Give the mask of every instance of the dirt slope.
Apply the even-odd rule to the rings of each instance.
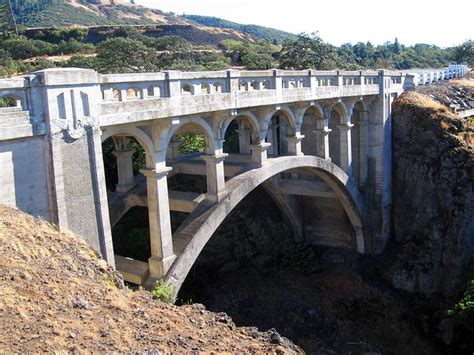
[[[75,236],[58,232],[53,226],[18,211],[0,205],[0,353],[46,352],[61,351],[122,352],[156,350],[166,353],[210,351],[244,353],[298,353],[298,348],[275,332],[260,333],[254,328],[237,328],[229,317],[222,313],[218,314],[205,311],[203,305],[193,305],[178,307],[154,301],[146,291],[135,292],[122,287],[121,278],[102,260],[98,259],[97,254]]]

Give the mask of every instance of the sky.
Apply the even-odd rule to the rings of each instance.
[[[393,42],[396,36],[401,44],[411,45],[417,43],[429,43],[444,47],[457,45],[468,39],[474,39],[474,0],[441,1],[437,0],[397,0],[393,1],[361,0],[246,0],[136,0],[137,4],[156,8],[168,12],[213,16],[244,24],[255,24],[278,29],[297,34],[303,32],[309,33],[318,31],[320,36],[327,42],[337,45],[344,43],[369,42],[380,44],[388,41]]]

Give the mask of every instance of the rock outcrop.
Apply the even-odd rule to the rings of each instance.
[[[473,262],[474,248],[474,153],[472,145],[472,119],[463,119],[449,111],[447,107],[422,94],[415,92],[406,92],[394,103],[393,118],[393,244],[389,248],[390,265],[387,275],[394,287],[400,290],[427,296],[437,295],[446,300],[454,300],[466,286],[467,271],[469,264]]]

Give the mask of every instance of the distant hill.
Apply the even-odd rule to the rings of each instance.
[[[122,0],[12,0],[12,5],[18,24],[28,28],[35,27],[59,27],[76,25],[81,26],[116,25],[134,25],[157,24],[189,24],[189,21],[177,16],[154,9],[138,6]]]
[[[13,9],[18,25],[27,28],[61,27],[78,26],[92,27],[97,26],[136,25],[142,26],[149,25],[163,25],[167,30],[171,28],[176,30],[178,35],[183,31],[187,33],[192,30],[191,25],[198,31],[219,34],[218,38],[230,38],[235,37],[243,39],[265,39],[281,41],[285,38],[295,36],[282,31],[255,25],[244,25],[217,18],[200,16],[180,16],[162,11],[133,4],[125,0],[11,0]],[[230,33],[231,37],[226,37],[226,33]],[[6,3],[7,0],[0,0],[0,2]],[[180,31],[179,26],[184,26]]]
[[[249,34],[257,39],[265,39],[276,40],[279,42],[283,41],[286,38],[296,38],[296,35],[290,33],[275,29],[256,25],[246,25],[233,22],[219,18],[213,17],[194,15],[183,15],[184,18],[192,21],[197,24],[210,27],[223,28],[233,29],[241,32]]]

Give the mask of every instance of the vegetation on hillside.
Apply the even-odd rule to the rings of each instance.
[[[103,4],[97,0],[75,0],[76,6],[71,5],[63,0],[11,0],[12,5],[18,24],[28,27],[46,27],[61,26],[84,25],[88,26],[101,25],[126,25],[151,24],[162,23],[155,17],[149,16],[148,14],[173,17],[164,13],[162,11],[138,6],[126,6],[112,2],[109,4]]]
[[[348,70],[371,69],[403,69],[447,66],[452,61],[472,63],[473,59],[472,41],[467,41],[457,47],[444,49],[431,45],[419,44],[407,47],[396,42],[375,46],[369,43],[346,44],[340,47],[336,47],[323,41],[317,34],[300,34],[294,39],[286,39],[282,45],[277,45],[268,40],[261,40],[256,42],[227,39],[220,41],[217,46],[208,46],[196,45],[179,36],[158,36],[154,33],[145,32],[133,27],[117,27],[103,36],[94,31],[93,41],[89,29],[70,28],[41,30],[18,35],[5,29],[0,35],[0,76],[4,77],[50,67],[73,67],[90,68],[103,73],[120,72],[145,72],[167,70],[197,71],[202,70],[221,70],[236,66],[252,70],[264,70],[273,68],[292,69],[303,69],[310,68],[322,70],[339,68]]]
[[[234,29],[241,32],[247,33],[258,39],[269,39],[276,42],[281,42],[288,38],[293,39],[297,37],[293,34],[279,30],[271,28],[255,25],[241,24],[219,18],[215,17],[204,16],[194,15],[183,15],[183,17],[192,21],[198,24],[205,26],[221,28],[227,28]]]
[[[370,43],[343,44],[340,48],[325,42],[317,33],[293,35],[280,31],[259,26],[243,25],[212,17],[189,15],[185,18],[155,10],[116,1],[94,0],[74,0],[70,3],[60,0],[0,0],[0,76],[4,77],[50,67],[75,67],[90,68],[104,73],[117,72],[140,72],[170,70],[194,71],[203,70],[221,70],[233,67],[244,68],[248,70],[264,70],[273,68],[292,69],[344,69],[348,70],[371,69],[400,69],[438,67],[446,66],[451,62],[474,64],[474,43],[471,39],[454,48],[440,48],[434,45],[420,44],[405,47],[396,40],[376,46]],[[13,11],[19,23],[31,25],[37,23],[49,26],[63,26],[83,24],[95,24],[156,23],[160,19],[169,24],[164,26],[105,26],[90,28],[75,28],[69,27],[22,30],[17,35]],[[221,28],[217,31],[210,31],[205,27],[190,26],[191,20],[196,24]]]

